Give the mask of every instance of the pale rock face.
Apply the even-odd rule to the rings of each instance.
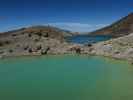
[[[104,42],[100,42],[102,43],[96,43],[98,44],[94,45],[94,50],[96,54],[101,55],[109,55],[112,51],[113,49],[111,44],[106,44],[105,46]]]
[[[133,48],[130,48],[126,50],[126,54],[128,54],[131,55],[129,54],[133,55]]]
[[[109,45],[104,45],[102,49],[103,49],[104,52],[112,52],[112,47],[109,43]]]
[[[128,60],[133,58],[133,33],[132,33],[129,35],[118,38],[109,40],[110,41],[106,41],[99,43],[95,44],[94,47],[95,54],[100,55],[109,56],[115,58],[122,59],[126,59]]]
[[[133,58],[133,48],[128,48],[124,53],[124,55],[127,57],[125,58],[131,57],[129,58]]]

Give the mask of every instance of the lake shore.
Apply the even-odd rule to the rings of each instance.
[[[1,46],[0,49],[0,58],[14,57],[25,56],[32,56],[51,55],[55,55],[72,54],[91,55],[104,56],[113,58],[118,59],[126,60],[130,62],[131,63],[133,63],[133,32],[132,34],[121,37],[120,38],[112,39],[106,41],[100,42],[93,44],[84,45],[80,44],[69,43],[65,41],[47,37],[41,37],[36,35],[32,35],[32,37],[27,36],[27,34],[13,38],[8,37],[4,38],[5,39],[9,38],[4,42],[4,46]],[[12,43],[7,43],[10,39],[11,42]],[[14,40],[15,39],[17,40]]]
[[[133,62],[130,54],[130,56],[128,55],[126,55],[126,57],[123,55],[122,54],[120,55],[112,53],[113,51],[104,52],[106,51],[104,50],[102,50],[106,48],[107,49],[109,44],[106,45],[106,47],[104,43],[106,43],[109,41],[104,41],[106,42],[102,42],[95,44],[91,47],[83,46],[84,45],[73,44],[69,45],[69,44],[63,48],[61,50],[59,47],[57,52],[54,47],[52,52],[52,49],[50,52],[50,50],[46,53],[48,54],[42,54],[41,51],[29,53],[30,52],[24,53],[26,52],[20,52],[22,53],[15,52],[11,54],[7,54],[1,55],[0,56],[1,59],[21,57],[35,57],[39,56],[39,57],[43,56],[47,55],[45,56],[50,55],[52,56],[57,55],[78,55],[76,54],[81,55],[94,56],[98,56],[116,59],[117,60],[126,60],[130,63],[133,64]],[[76,49],[80,49],[81,50],[80,53],[76,51]],[[99,48],[103,48],[103,49],[101,49]],[[111,39],[110,41],[112,41]]]
[[[117,59],[127,60],[131,63],[133,63],[133,32],[132,34],[121,37],[114,39],[113,39],[106,41],[95,44],[94,45],[93,49],[94,54],[104,56],[111,57]]]

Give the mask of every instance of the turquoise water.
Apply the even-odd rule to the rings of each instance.
[[[133,100],[133,66],[127,63],[128,62],[118,61],[114,60],[100,57],[76,56],[73,56],[67,55],[69,56],[52,56],[40,57],[18,58],[1,60],[0,63],[0,100]]]

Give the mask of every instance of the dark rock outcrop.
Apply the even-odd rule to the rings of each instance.
[[[41,51],[42,56],[43,55],[46,55],[50,49],[50,47],[45,48],[47,49]]]

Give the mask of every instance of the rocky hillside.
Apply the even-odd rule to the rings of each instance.
[[[41,37],[41,35],[45,37],[46,36],[47,38],[47,36],[51,38],[55,38],[60,40],[61,39],[62,39],[67,36],[72,36],[72,33],[68,31],[63,30],[55,27],[47,26],[32,26],[34,27],[23,28],[16,30],[6,32],[2,33],[0,33],[0,37],[5,36],[10,36],[8,35],[16,36],[21,34],[25,34],[34,35],[32,34],[40,35]]]
[[[7,32],[3,33],[0,34],[0,56],[12,56],[29,55],[40,55],[49,53],[52,54],[61,53],[65,53],[69,45],[69,44],[65,42],[65,37],[67,36],[71,36],[71,33],[67,31],[64,31],[60,29],[54,27],[44,26],[33,26],[35,27],[24,28]]]
[[[93,53],[97,55],[100,55],[107,56],[120,59],[124,59],[129,60],[133,63],[133,33],[130,34],[122,37],[121,37],[114,39],[112,39],[108,41],[98,43],[93,46]]]
[[[128,34],[133,32],[133,13],[130,13],[129,15],[112,24],[108,26],[103,28],[90,33],[90,34],[95,35],[111,35],[116,37],[125,36],[123,35],[128,35]]]

